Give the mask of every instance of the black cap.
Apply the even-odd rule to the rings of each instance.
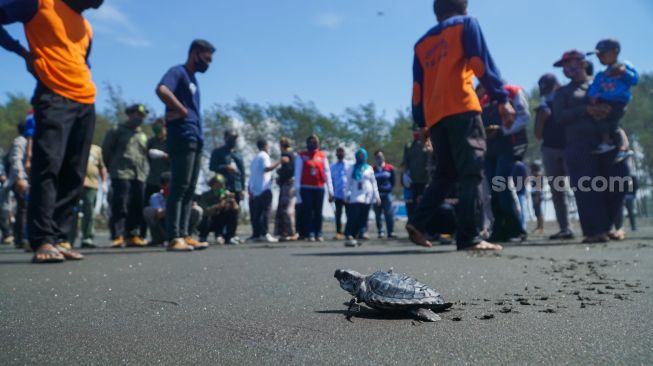
[[[126,114],[131,114],[135,112],[139,112],[145,116],[149,113],[149,112],[146,107],[142,104],[135,104],[126,108],[125,111]]]
[[[597,44],[594,51],[588,53],[588,55],[594,54],[598,54],[604,52],[615,49],[618,51],[620,50],[620,42],[615,39],[606,39],[599,41],[598,44]]]
[[[235,130],[229,129],[224,132],[224,138],[227,139],[232,138],[236,138],[239,136],[237,131]]]
[[[554,88],[555,86],[559,84],[557,79],[555,75],[550,73],[545,73],[547,74],[542,75],[539,80],[538,83],[540,90],[546,94],[550,93]]]
[[[564,62],[573,59],[584,60],[586,59],[585,55],[586,54],[576,49],[572,49],[564,53],[561,59],[556,62],[553,66],[556,67],[562,67]]]

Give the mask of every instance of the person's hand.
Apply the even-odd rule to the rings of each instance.
[[[329,196],[329,202],[332,203],[335,201],[335,197],[331,194]]]
[[[37,77],[34,67],[35,60],[36,60],[35,56],[30,53],[29,51],[25,50],[21,55],[25,61],[27,71],[35,77]]]
[[[431,142],[430,138],[427,138],[424,143],[424,146],[423,151],[430,154],[431,153],[434,151],[432,142]]]
[[[290,162],[290,158],[287,156],[282,156],[280,160],[281,164],[289,164]]]
[[[24,161],[24,166],[26,174],[29,176],[31,171],[31,159],[26,159],[25,163]]]
[[[591,104],[593,105],[588,105],[586,109],[588,114],[596,121],[600,121],[605,119],[608,115],[611,112],[612,108],[610,105],[606,104]]]
[[[6,182],[7,178],[5,175],[0,175],[0,184],[4,184]]]
[[[492,139],[496,137],[500,128],[498,125],[491,125],[485,128],[486,134],[486,138],[488,139]]]
[[[167,111],[165,117],[166,121],[174,121],[179,120],[184,118],[188,115],[188,111],[185,107],[182,111]]]
[[[503,126],[508,131],[512,126],[516,117],[516,113],[512,105],[508,102],[498,105],[498,110],[502,120]]]
[[[16,181],[15,186],[18,192],[21,193],[21,194],[26,192],[29,186],[28,181],[25,179],[20,179]]]
[[[226,166],[226,170],[230,173],[239,173],[239,171],[235,163],[232,163]]]
[[[615,65],[611,70],[609,74],[610,77],[619,77],[623,76],[626,72],[626,66],[623,64],[618,64],[620,65]]]

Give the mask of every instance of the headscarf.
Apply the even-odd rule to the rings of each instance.
[[[360,148],[355,152],[356,161],[355,166],[354,164],[353,169],[352,176],[355,181],[360,181],[362,178],[363,171],[367,169],[369,166],[367,163],[368,157],[368,153],[364,148]],[[363,162],[359,164],[357,156],[360,154],[364,155],[363,156]]]

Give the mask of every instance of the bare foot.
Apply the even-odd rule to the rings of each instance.
[[[424,236],[424,234],[411,224],[407,224],[406,227],[406,231],[407,229],[409,235],[409,239],[414,243],[421,246],[425,247],[430,248],[432,247],[432,243],[427,240]]]
[[[460,250],[469,251],[500,251],[504,248],[500,245],[494,244],[484,241],[481,242],[471,247],[470,247],[462,249]]]

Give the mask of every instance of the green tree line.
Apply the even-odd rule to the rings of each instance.
[[[264,138],[273,144],[281,137],[287,137],[293,140],[298,148],[302,147],[307,136],[314,133],[321,137],[323,150],[333,153],[337,146],[364,147],[371,153],[379,149],[384,150],[389,163],[400,165],[404,147],[411,139],[412,118],[408,109],[396,113],[392,118],[379,111],[373,102],[348,108],[339,114],[327,114],[320,111],[314,103],[297,98],[292,103],[262,105],[239,98],[231,104],[216,104],[204,111],[204,123],[207,139],[207,150],[219,146],[222,142],[222,134],[226,128],[237,128],[241,133],[246,147],[252,149],[259,138]],[[647,172],[653,171],[653,129],[649,126],[653,121],[653,74],[643,74],[640,83],[633,91],[634,98],[622,123],[629,136],[641,146],[644,154],[643,167]],[[17,94],[8,94],[5,102],[0,104],[0,147],[7,151],[16,133],[16,125],[24,119],[27,111],[31,109],[28,98]],[[98,112],[94,141],[99,144],[108,130],[125,119],[124,108],[128,104],[124,99],[120,88],[106,83],[104,87],[107,97],[107,109]],[[530,144],[525,160],[529,162],[540,158],[540,147],[534,136],[534,122],[528,126]],[[539,102],[538,90],[531,90],[529,100],[533,109]]]

